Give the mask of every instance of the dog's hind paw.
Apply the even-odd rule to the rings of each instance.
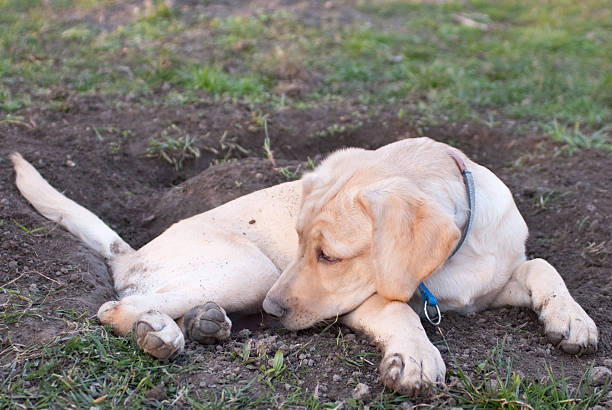
[[[184,337],[182,332],[174,320],[169,316],[157,311],[149,311],[141,316],[134,326],[134,330],[138,346],[144,351],[149,354],[160,359],[168,360],[173,358],[184,351]]]
[[[598,331],[594,322],[580,306],[569,296],[553,296],[544,301],[539,316],[545,327],[545,332],[549,340],[560,349],[570,354],[576,354],[591,353],[597,350],[598,338]]]
[[[208,302],[203,305],[196,306],[186,313],[183,320],[186,336],[190,339],[203,344],[212,344],[227,339],[230,334],[232,324],[225,311],[214,302]]]

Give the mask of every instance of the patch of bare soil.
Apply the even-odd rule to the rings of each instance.
[[[317,159],[342,146],[375,148],[401,138],[416,136],[416,132],[392,113],[383,111],[370,116],[359,106],[332,107],[320,106],[306,110],[287,110],[271,115],[269,125],[276,169],[263,153],[264,130],[253,126],[253,117],[247,105],[202,104],[190,107],[146,107],[126,102],[118,108],[97,97],[76,99],[66,112],[33,108],[21,111],[24,123],[0,123],[0,286],[21,291],[18,299],[11,293],[0,294],[0,304],[15,310],[15,319],[0,324],[0,364],[12,361],[11,344],[25,345],[46,340],[71,329],[72,323],[57,316],[57,311],[74,309],[94,316],[100,304],[114,297],[105,264],[69,234],[45,220],[28,205],[15,188],[8,153],[19,150],[53,185],[97,214],[133,246],[141,246],[177,220],[211,208],[237,196],[287,180],[279,168],[298,170],[310,158]],[[545,377],[547,365],[569,377],[573,384],[591,364],[602,365],[612,352],[610,311],[612,246],[612,155],[588,150],[567,157],[554,155],[558,147],[544,139],[512,135],[512,123],[493,130],[480,125],[453,124],[428,130],[429,136],[456,145],[477,161],[489,167],[507,183],[530,227],[529,256],[546,258],[559,269],[573,295],[595,321],[601,333],[598,353],[583,357],[565,355],[546,342],[534,312],[509,307],[468,316],[446,313],[441,328],[448,346],[435,328],[425,325],[431,340],[438,346],[451,369],[454,360],[469,372],[503,339],[517,361],[517,369],[530,378]],[[180,376],[197,391],[245,384],[257,374],[231,355],[240,350],[247,337],[262,349],[298,352],[285,358],[304,374],[298,384],[317,392],[320,398],[339,399],[350,397],[356,381],[369,385],[374,395],[383,390],[376,371],[381,357],[373,355],[359,368],[341,359],[355,352],[377,353],[369,341],[345,328],[333,327],[323,333],[321,328],[295,332],[271,328],[236,331],[230,340],[219,346],[202,346],[189,342],[185,354],[198,369]],[[203,156],[177,171],[162,159],[145,157],[148,141],[173,125],[196,137]],[[247,149],[249,158],[222,162],[224,158],[241,153],[226,142]],[[329,124],[361,124],[336,133],[328,131]],[[19,317],[19,309],[29,308],[27,317]],[[342,332],[344,343],[337,344],[337,332]],[[252,386],[253,391],[266,389],[265,384]]]

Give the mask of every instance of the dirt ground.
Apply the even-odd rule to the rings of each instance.
[[[14,293],[0,293],[0,303],[5,307],[39,305],[38,313],[0,324],[0,364],[5,365],[16,359],[10,345],[26,346],[71,331],[72,323],[53,314],[61,310],[87,311],[92,317],[100,304],[114,297],[105,263],[69,234],[40,217],[18,193],[7,154],[19,150],[54,186],[98,215],[135,248],[143,245],[175,221],[211,208],[240,195],[287,180],[285,176],[271,166],[263,151],[264,130],[249,130],[253,118],[248,106],[218,103],[176,108],[154,107],[128,101],[112,104],[100,97],[73,98],[63,112],[37,108],[22,109],[23,123],[0,122],[0,284],[6,289],[19,289],[24,299],[14,299]],[[515,134],[516,123],[506,122],[492,128],[477,124],[451,124],[429,129],[426,135],[456,146],[500,176],[514,193],[515,199],[530,228],[528,256],[545,258],[558,268],[573,296],[596,322],[601,332],[598,353],[582,357],[567,356],[546,342],[535,314],[525,309],[507,308],[483,312],[469,317],[445,313],[441,328],[449,347],[433,327],[426,325],[427,333],[440,350],[450,369],[454,368],[453,359],[466,370],[472,371],[504,337],[506,349],[516,360],[516,370],[533,380],[545,377],[547,364],[560,374],[562,370],[574,385],[590,365],[600,365],[612,356],[612,321],[610,315],[612,288],[612,154],[596,151],[582,151],[570,156],[557,155],[560,148],[544,137]],[[181,383],[212,390],[250,379],[255,371],[242,365],[230,354],[240,349],[246,337],[271,350],[296,351],[295,346],[308,346],[289,358],[297,368],[311,369],[300,382],[324,399],[350,398],[356,381],[369,385],[374,396],[383,389],[376,374],[380,356],[371,356],[363,367],[354,368],[340,360],[344,349],[376,353],[376,349],[361,335],[352,335],[349,329],[335,326],[325,331],[321,328],[295,332],[272,328],[235,332],[229,341],[219,346],[202,346],[188,342],[185,355],[198,369],[181,375]],[[293,170],[305,170],[308,157],[316,161],[338,147],[349,146],[372,148],[419,134],[391,112],[367,113],[358,105],[341,107],[321,105],[307,109],[289,109],[272,114],[269,120],[271,147],[278,165]],[[150,137],[174,124],[191,135],[208,135],[196,141],[203,154],[198,160],[187,162],[180,173],[160,158],[147,158],[144,153]],[[225,156],[218,140],[225,131],[230,140],[249,150],[248,157],[213,165]],[[341,122],[355,113],[361,115],[362,127],[330,136],[317,134],[329,124]],[[130,132],[95,131],[100,125]],[[337,344],[337,333],[341,332],[347,345]],[[204,147],[216,147],[220,153],[214,154]],[[236,374],[245,374],[236,383]]]

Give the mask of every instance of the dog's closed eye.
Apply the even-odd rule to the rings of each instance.
[[[341,258],[337,258],[329,255],[325,253],[322,249],[319,249],[317,255],[318,262],[331,264],[339,262],[343,261],[342,260]]]

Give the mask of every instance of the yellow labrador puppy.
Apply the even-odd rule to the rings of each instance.
[[[507,187],[487,169],[472,162],[458,150],[426,138],[403,140],[375,150],[349,149],[336,152],[303,179],[264,189],[177,223],[139,250],[134,250],[92,213],[57,192],[18,153],[13,155],[19,191],[44,216],[59,223],[107,259],[120,301],[109,301],[99,308],[98,319],[123,335],[134,327],[138,343],[146,352],[161,358],[169,358],[183,351],[184,336],[203,343],[228,338],[231,324],[225,313],[257,311],[262,306],[290,329],[301,329],[330,318],[340,317],[341,322],[372,337],[385,353],[381,365],[381,381],[391,389],[413,395],[431,383],[444,382],[445,365],[438,350],[429,341],[421,324],[422,300],[416,289],[422,281],[437,298],[441,309],[467,313],[501,305],[525,306],[537,311],[549,338],[570,354],[596,350],[598,333],[594,322],[572,298],[558,272],[543,259],[526,260],[524,245],[528,231]],[[469,208],[466,187],[459,167],[462,163],[473,173],[475,200],[472,228],[460,250],[450,258],[468,221]]]

